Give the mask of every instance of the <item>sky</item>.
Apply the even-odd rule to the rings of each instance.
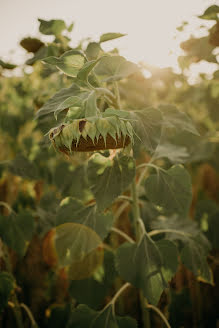
[[[39,36],[38,28],[39,24],[36,18],[41,18],[46,20],[53,19],[63,19],[69,24],[74,21],[75,25],[71,34],[72,38],[72,46],[77,45],[78,41],[83,38],[90,37],[94,40],[98,40],[99,36],[104,33],[111,32],[116,32],[125,33],[128,35],[118,40],[111,41],[105,46],[106,48],[118,47],[122,55],[135,62],[144,61],[149,64],[161,67],[165,67],[169,66],[176,67],[177,63],[177,57],[181,52],[179,46],[180,40],[186,39],[191,33],[195,34],[199,32],[197,28],[200,23],[196,16],[202,14],[207,7],[213,4],[218,4],[219,0],[118,0],[0,0],[0,37],[1,43],[0,52],[0,56],[3,60],[12,61],[19,64],[24,61],[23,57],[25,52],[19,45],[19,41],[24,37],[31,36],[35,37]],[[184,33],[180,35],[176,31],[176,27],[180,26],[183,21],[189,21],[191,24]]]

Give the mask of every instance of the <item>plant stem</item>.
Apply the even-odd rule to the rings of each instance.
[[[126,288],[127,289],[130,285],[131,287],[130,283],[125,283],[117,292],[112,299],[109,304],[107,304],[108,307],[110,303],[111,304],[112,304],[113,311],[113,315],[115,315],[115,303],[116,301]]]
[[[119,90],[118,83],[117,82],[113,82],[114,89],[117,102],[118,108],[119,109],[121,109],[120,95]]]
[[[15,317],[17,325],[18,328],[23,328],[22,315],[19,304],[16,293],[14,292],[12,295],[11,300],[12,298],[12,302],[14,305],[14,307],[12,307]],[[13,275],[12,270],[11,264],[9,256],[9,253],[6,245],[3,244],[3,246],[4,260],[7,272],[8,272],[12,275]]]
[[[112,226],[111,231],[115,232],[121,236],[129,242],[131,243],[135,243],[135,242],[132,238],[122,231],[121,230],[114,227],[113,228]]]
[[[21,303],[20,306],[23,307],[27,314],[31,322],[31,327],[34,328],[38,328],[38,326],[29,308],[23,303]]]
[[[142,228],[140,224],[139,223],[141,222],[140,211],[138,200],[138,194],[135,181],[133,181],[131,189],[133,202],[132,204],[134,221],[135,231],[136,239],[137,243],[139,242],[142,234]],[[149,328],[151,327],[150,322],[150,315],[148,310],[145,306],[145,299],[142,291],[140,291],[139,297],[140,295],[140,300],[142,315],[143,327],[145,328]],[[144,227],[144,231],[145,233],[145,229]]]
[[[193,236],[189,233],[173,229],[162,229],[160,230],[154,230],[149,232],[148,235],[151,237],[158,234],[167,233],[173,233],[177,234],[182,235],[185,237],[191,237]]]
[[[154,310],[161,318],[167,327],[167,328],[171,328],[171,327],[168,322],[166,318],[162,312],[157,307],[150,304],[145,305],[147,306],[147,308]]]

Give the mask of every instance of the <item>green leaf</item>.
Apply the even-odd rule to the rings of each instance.
[[[98,248],[102,242],[99,236],[92,230],[84,225],[75,223],[66,223],[60,225],[56,227],[55,240],[55,247],[58,257],[59,264],[61,267],[70,266],[75,263],[80,262],[88,255],[94,250]]]
[[[17,67],[18,66],[7,62],[4,62],[4,61],[0,59],[0,66],[5,69],[13,69]]]
[[[66,328],[76,328],[74,327],[81,328],[137,328],[137,324],[135,320],[131,318],[127,317],[121,317],[115,316],[112,310],[112,305],[109,305],[101,311],[97,312],[91,309],[85,305],[79,305],[73,312],[70,320]]]
[[[146,195],[150,201],[162,207],[171,212],[181,213],[182,215],[187,214],[192,200],[192,189],[191,180],[189,174],[181,165],[177,165],[172,167],[168,170],[160,170],[154,174],[150,175],[146,180],[145,185]]]
[[[106,295],[107,289],[103,284],[97,281],[92,278],[87,279],[75,281],[73,280],[72,279],[69,291],[70,295],[77,300],[78,303],[84,304],[93,308],[94,309],[99,309]]]
[[[48,57],[43,59],[44,62],[49,64],[54,65],[61,71],[67,75],[72,77],[76,77],[79,71],[83,66],[85,62],[85,58],[83,54],[78,50],[70,50],[66,52],[61,56],[59,58],[57,57],[52,57],[54,56]]]
[[[106,34],[102,34],[100,37],[100,41],[99,41],[100,43],[115,39],[125,36],[126,36],[126,34],[116,33],[104,33]]]
[[[156,246],[157,246],[162,258],[162,272],[164,277],[166,281],[170,281],[175,274],[177,270],[178,266],[178,253],[177,248],[175,244],[169,240],[165,239],[163,239],[156,242]]]
[[[92,91],[88,97],[86,102],[85,109],[85,117],[89,117],[98,116],[99,110],[97,106],[97,96],[95,91]]]
[[[28,211],[23,211],[17,215],[13,214],[9,216],[0,216],[0,235],[3,241],[7,246],[11,248],[21,257],[23,257],[26,251],[28,244],[32,237],[35,228],[34,219]]]
[[[7,272],[2,271],[1,273],[0,271],[0,314],[7,305],[11,293],[14,288],[14,280],[12,276]]]
[[[37,20],[40,22],[39,30],[42,34],[49,35],[54,35],[56,36],[62,33],[62,31],[66,29],[66,25],[64,21],[62,20],[52,20],[48,21],[40,19]]]
[[[140,70],[139,69],[137,65],[131,62],[126,60],[124,57],[120,56],[106,56],[101,58],[101,59],[95,68],[95,73],[99,76],[101,77],[102,82],[110,82],[117,81],[123,79],[136,72]]]
[[[130,112],[131,123],[135,132],[137,136],[141,141],[147,150],[151,151],[155,150],[159,142],[161,135],[161,127],[163,122],[162,120],[162,116],[160,111],[154,108],[150,107],[142,110],[134,111]]]
[[[207,256],[211,247],[207,239],[201,234],[193,237],[189,240],[182,250],[180,255],[181,257],[182,263],[198,277],[202,278],[204,280],[209,283],[213,284],[212,275],[210,268],[208,265],[207,260]]]
[[[153,159],[168,158],[173,164],[184,163],[188,159],[189,155],[188,151],[187,151],[186,147],[181,147],[177,145],[172,144],[167,142],[165,142],[158,145],[154,154],[153,155]]]
[[[74,27],[74,22],[72,22],[67,29],[69,31],[67,32],[72,32],[72,31]]]
[[[91,191],[92,191],[96,199],[98,209],[102,210],[111,205],[114,200],[126,190],[134,178],[135,176],[135,163],[133,157],[123,156],[116,156],[112,159],[107,158],[99,154],[94,154],[90,159],[88,163],[88,179]]]
[[[80,95],[76,96],[72,96],[68,98],[60,104],[56,110],[55,111],[54,113],[56,120],[58,115],[64,109],[72,107],[79,107],[81,106],[83,102],[83,98],[87,96],[87,95],[86,91],[85,93],[81,93]]]
[[[193,124],[191,120],[187,115],[187,114],[183,112],[178,110],[175,106],[171,105],[160,105],[159,108],[163,115],[164,119],[164,126],[168,128],[173,128],[177,129],[177,131],[181,130],[182,131],[186,131],[199,136],[199,134],[197,130]]]
[[[218,20],[219,8],[219,6],[215,5],[211,5],[213,6],[208,7],[205,11],[203,15],[199,16],[198,17],[202,19],[211,20]]]
[[[165,281],[161,270],[162,266],[162,261],[158,247],[156,245],[150,237],[145,233],[138,244],[125,243],[117,249],[116,260],[116,266],[118,271],[123,279],[129,282],[138,288],[142,289],[145,296],[149,302],[156,305],[160,298],[162,292],[167,285]]]
[[[68,88],[64,88],[59,91],[51,98],[38,110],[36,114],[36,118],[40,117],[40,116],[49,114],[59,109],[59,110],[67,108],[65,104],[67,99],[73,96],[77,96],[80,92],[80,88],[75,84],[74,83]]]
[[[10,162],[8,166],[9,170],[15,175],[21,176],[22,178],[35,179],[39,179],[39,172],[37,167],[34,162],[29,161],[27,158],[22,155],[18,155],[15,159]]]
[[[126,119],[130,118],[130,112],[122,110],[120,110],[112,108],[108,108],[103,112],[102,116],[105,117],[107,117],[116,116],[120,118]]]
[[[85,207],[82,202],[73,198],[68,197],[62,201],[62,206],[59,207],[57,214],[56,220],[56,224],[58,225],[69,222],[75,223],[79,223],[85,225],[93,230],[103,239],[106,237],[113,223],[113,216],[111,212],[107,212],[103,213],[102,212],[98,212],[96,206],[91,206]]]
[[[81,69],[79,71],[77,75],[77,78],[82,81],[88,82],[88,76],[97,64],[99,62],[100,58],[99,59],[93,60],[85,63]]]
[[[180,252],[181,259],[183,263],[189,269],[197,276],[207,282],[212,283],[212,275],[207,263],[206,258],[209,252],[210,248],[210,243],[198,228],[197,224],[193,221],[188,219],[183,219],[177,216],[170,217],[166,217],[162,216],[153,221],[152,228],[157,229],[160,231],[164,230],[163,234],[167,239],[181,242],[178,245]]]
[[[95,42],[90,42],[92,43],[89,43],[85,51],[86,57],[87,55],[88,60],[93,60],[97,59],[99,55],[102,50],[100,44]]]
[[[71,308],[70,304],[62,305],[55,305],[53,304],[51,308],[51,312],[46,325],[47,328],[55,328],[66,327],[66,321],[67,323],[71,314]]]

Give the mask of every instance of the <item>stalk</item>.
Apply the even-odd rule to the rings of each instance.
[[[13,310],[16,321],[17,327],[19,328],[23,328],[22,315],[16,293],[14,292],[11,297],[13,305],[12,310]],[[11,264],[8,251],[7,246],[4,245],[3,249],[4,253],[4,259],[7,272],[8,272],[13,275],[12,270]]]
[[[134,219],[134,223],[136,240],[137,244],[139,242],[141,237],[142,231],[141,227],[139,224],[140,219],[141,221],[140,215],[140,211],[138,199],[138,195],[136,186],[136,182],[134,181],[131,188],[133,202],[132,203],[133,215]],[[150,314],[148,308],[145,307],[145,299],[143,294],[141,290],[139,295],[140,297],[140,302],[142,314],[143,327],[146,328],[151,328],[150,319]]]

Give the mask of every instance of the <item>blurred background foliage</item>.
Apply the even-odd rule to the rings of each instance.
[[[0,61],[0,201],[9,204],[12,209],[22,217],[21,221],[13,230],[9,224],[10,233],[5,237],[10,248],[10,256],[12,260],[12,270],[16,279],[16,287],[10,276],[0,275],[0,285],[1,291],[0,306],[1,312],[0,327],[15,327],[10,305],[5,308],[12,290],[16,288],[18,298],[30,308],[40,327],[63,327],[70,313],[72,302],[86,304],[96,310],[108,301],[115,291],[118,283],[113,262],[113,252],[106,250],[100,279],[97,274],[82,281],[69,281],[63,272],[55,268],[53,255],[49,246],[51,242],[50,231],[56,224],[58,203],[64,198],[70,195],[88,204],[92,199],[88,190],[84,162],[87,155],[73,155],[70,160],[64,159],[52,149],[45,134],[52,127],[57,125],[55,118],[45,116],[38,121],[33,119],[36,112],[51,96],[61,88],[70,86],[72,80],[62,74],[53,66],[41,63],[41,59],[50,56],[59,56],[69,49],[69,33],[74,25],[68,26],[61,20],[44,21],[39,19],[41,34],[53,36],[53,40],[47,43],[35,38],[24,38],[20,43],[29,55],[22,68],[22,76],[14,76],[13,71],[17,65]],[[176,73],[170,68],[160,69],[140,62],[141,71],[118,83],[123,109],[137,109],[169,103],[176,105],[193,119],[201,137],[181,131],[167,137],[164,143],[174,155],[174,163],[184,163],[192,176],[193,188],[193,199],[189,217],[196,222],[212,244],[212,249],[208,259],[214,278],[214,285],[208,285],[195,279],[192,273],[182,265],[170,283],[169,295],[164,292],[159,303],[159,308],[167,314],[172,327],[216,327],[219,299],[219,171],[219,77],[218,60],[219,34],[218,7],[212,6],[206,10],[201,19],[211,20],[215,23],[210,29],[206,29],[206,37],[192,37],[180,45],[185,54],[178,58],[182,73]],[[191,85],[188,81],[189,67],[201,61],[215,63],[217,67],[212,75],[200,74],[197,82]],[[135,291],[129,291],[122,297],[117,309],[121,315],[128,312],[135,317],[139,317]],[[84,51],[89,59],[96,58],[102,51],[101,44],[88,40],[84,40],[75,48]],[[154,216],[158,215],[155,208],[142,207],[148,230],[152,229]],[[129,233],[130,228],[125,210],[118,220],[118,226]],[[152,319],[152,327],[162,327],[160,320],[154,313]],[[0,206],[1,216],[12,215],[5,206]],[[138,160],[139,164],[150,156],[146,153],[141,153]],[[1,271],[5,269],[6,263],[0,258]],[[120,237],[116,242],[119,244],[124,240]],[[6,228],[1,221],[0,227]],[[28,318],[25,327],[29,327]],[[116,48],[111,52],[118,53]]]

